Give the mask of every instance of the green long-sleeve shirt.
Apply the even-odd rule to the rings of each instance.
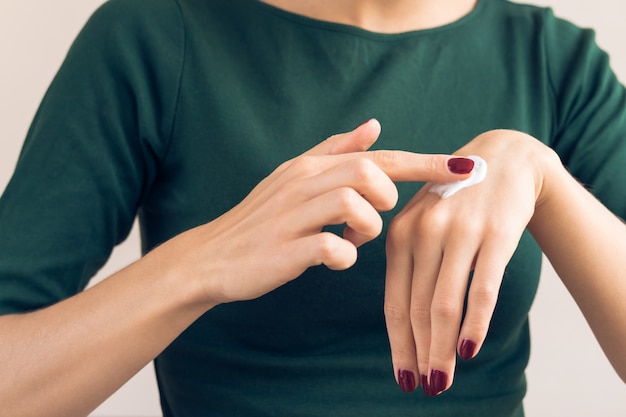
[[[135,217],[140,216],[144,252],[188,228],[210,221],[234,206],[272,169],[334,133],[346,131],[375,116],[384,128],[376,147],[428,153],[451,153],[482,132],[500,127],[528,132],[556,149],[569,169],[617,214],[626,218],[626,94],[608,67],[608,58],[594,44],[593,33],[555,18],[549,10],[496,0],[481,0],[469,15],[444,27],[398,34],[378,34],[353,27],[305,18],[253,0],[111,0],[97,11],[77,39],[43,101],[27,137],[16,171],[0,202],[0,313],[27,311],[46,306],[80,291],[128,232]],[[332,272],[323,267],[311,268],[300,278],[257,300],[221,305],[207,312],[155,360],[164,416],[521,416],[525,384],[524,371],[530,351],[527,315],[537,287],[542,253],[527,233],[506,270],[495,314],[483,349],[473,361],[459,362],[453,387],[438,398],[402,393],[394,381],[382,309],[385,271],[384,234],[360,249],[358,263],[348,271]],[[400,210],[421,184],[399,184]],[[386,225],[395,212],[384,214]]]

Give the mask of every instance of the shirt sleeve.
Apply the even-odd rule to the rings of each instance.
[[[183,57],[183,29],[176,3],[169,0],[111,0],[95,12],[74,42],[63,64],[44,97],[28,133],[13,176],[0,200],[0,314],[34,310],[54,303],[80,291],[108,258],[114,246],[126,238],[134,220],[137,209],[157,173],[159,162],[166,153],[176,108],[176,99]]]
[[[626,219],[626,91],[611,69],[609,56],[596,45],[594,31],[586,29],[581,29],[570,23],[555,18],[549,11],[545,33],[545,47],[556,108],[553,148],[558,152],[567,168],[600,200],[618,216]]]

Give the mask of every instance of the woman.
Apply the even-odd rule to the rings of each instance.
[[[3,375],[11,375],[1,387],[12,415],[77,415],[86,414],[154,356],[166,415],[349,415],[520,415],[528,348],[527,311],[535,291],[540,253],[525,227],[544,250],[583,310],[618,373],[624,378],[623,294],[624,225],[572,179],[554,153],[617,214],[624,216],[625,196],[619,185],[624,158],[624,94],[588,35],[540,10],[493,0],[446,2],[180,2],[155,0],[149,4],[123,0],[107,3],[86,26],[47,95],[27,140],[19,166],[0,206],[1,254],[2,312],[36,312],[1,317]],[[315,147],[316,141],[375,115],[384,125],[375,147],[433,154],[481,155],[490,165],[484,182],[444,200],[411,182],[395,187],[390,181],[450,181],[468,176],[466,160],[401,153],[362,153],[379,137],[379,123],[372,121]],[[143,225],[144,258],[90,290],[73,297],[126,233],[137,211]],[[342,239],[320,231],[323,225],[348,224]],[[391,363],[400,390],[389,384]],[[390,223],[386,241],[375,236]],[[309,148],[308,154],[271,170]],[[579,226],[594,218],[593,231]],[[422,393],[405,395],[421,383]],[[395,205],[399,211],[377,215]]]

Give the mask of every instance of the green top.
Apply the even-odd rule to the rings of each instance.
[[[371,117],[378,117],[384,129],[376,147],[430,153],[451,153],[482,132],[497,128],[517,129],[532,134],[556,149],[572,172],[615,212],[626,218],[626,93],[608,67],[608,57],[595,46],[592,33],[555,18],[549,10],[496,0],[482,0],[468,16],[440,28],[396,34],[379,34],[344,25],[313,20],[251,0],[111,0],[96,12],[76,41],[44,99],[31,128],[13,178],[0,201],[0,313],[33,310],[79,292],[107,258],[115,245],[126,237],[137,213],[140,217],[144,252],[188,228],[207,222],[231,208],[280,163],[304,151],[331,134],[349,130]],[[322,267],[311,268],[304,276],[259,299],[219,306],[206,313],[155,360],[165,416],[521,416],[529,342],[527,315],[537,287],[542,253],[527,233],[508,267],[488,337],[476,359],[459,363],[453,388],[437,398],[402,393],[394,381],[382,309],[385,265],[383,236],[361,248],[357,265],[345,272],[332,272]],[[421,184],[401,184],[399,210]],[[387,223],[395,211],[384,216]]]

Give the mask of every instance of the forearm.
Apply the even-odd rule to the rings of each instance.
[[[7,415],[18,417],[35,416],[85,416],[115,391],[156,356],[198,317],[209,308],[193,299],[191,290],[184,288],[178,277],[164,272],[158,256],[149,256],[123,270],[85,292],[47,308],[31,313],[0,317],[0,409]]]
[[[356,261],[357,247],[377,237],[382,227],[379,211],[389,210],[396,204],[398,195],[393,180],[448,182],[467,178],[468,174],[455,172],[449,156],[392,151],[365,152],[379,136],[380,125],[372,120],[351,132],[335,135],[283,165],[262,181],[239,205],[213,221],[182,233],[157,248],[141,260],[89,290],[41,311],[20,315],[0,317],[0,409],[13,417],[38,416],[84,416],[157,355],[202,314],[217,304],[257,298],[296,278],[311,266],[324,264],[332,269],[347,269]],[[344,237],[323,231],[328,224],[348,224]]]
[[[623,353],[626,349],[626,249],[626,225],[598,201],[559,165],[552,164],[549,172],[545,174],[544,188],[535,213],[529,225],[529,229],[554,267],[556,271],[579,306],[605,353],[622,379],[626,382],[626,357]]]

